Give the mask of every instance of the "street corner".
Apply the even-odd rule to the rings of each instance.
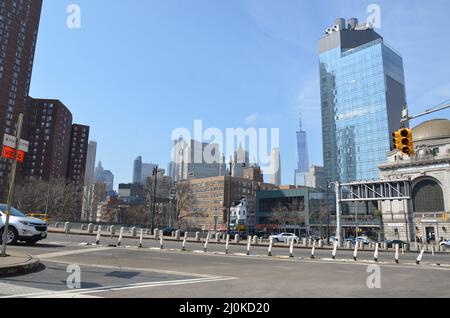
[[[21,253],[12,252],[5,256],[0,256],[0,278],[9,276],[22,275],[32,272],[38,269],[40,262],[39,258],[29,254],[25,254]]]

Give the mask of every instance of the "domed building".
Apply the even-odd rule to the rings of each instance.
[[[379,166],[381,179],[386,180],[402,178],[410,179],[411,200],[405,201],[383,202],[381,206],[383,216],[384,232],[387,239],[397,239],[413,242],[417,240],[430,243],[438,242],[442,239],[450,239],[450,223],[448,217],[450,213],[450,120],[444,119],[436,119],[427,121],[413,128],[413,138],[415,153],[410,157],[402,154],[396,150],[389,153],[387,163]]]

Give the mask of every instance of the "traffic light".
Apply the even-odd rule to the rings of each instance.
[[[393,137],[394,148],[398,150],[407,155],[412,155],[414,152],[412,130],[408,128],[404,128],[397,131],[393,133]]]

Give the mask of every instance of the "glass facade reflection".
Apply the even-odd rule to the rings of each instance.
[[[402,108],[406,105],[403,63],[401,56],[385,44],[382,38],[372,30],[359,31],[355,30],[341,30],[336,34],[328,35],[321,40],[320,67],[322,121],[323,121],[324,164],[328,181],[347,182],[379,178],[378,165],[385,161],[387,153],[391,147],[391,133],[399,128]],[[355,45],[351,45],[352,37],[356,38],[354,33],[358,33]],[[368,37],[365,44],[364,37]]]

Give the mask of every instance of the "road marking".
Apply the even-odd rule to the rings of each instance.
[[[60,252],[51,253],[39,255],[35,256],[40,259],[47,259],[60,257],[64,256],[80,254],[87,253],[102,251],[114,249],[115,248],[107,247],[100,247],[96,248],[87,248],[83,249],[75,250]]]
[[[139,272],[150,272],[155,273],[172,275],[181,276],[188,276],[202,278],[208,278],[217,277],[217,276],[205,274],[201,274],[184,272],[164,270],[158,269],[140,268],[130,267],[126,267],[107,265],[94,264],[82,263],[75,263],[81,267],[88,267],[104,269],[119,270],[123,270]],[[50,259],[45,261],[47,263],[51,263],[69,265],[73,264],[74,262],[65,261],[57,260],[52,260]]]
[[[179,285],[192,284],[207,283],[232,280],[234,280],[237,278],[230,277],[226,277],[216,276],[218,277],[204,278],[199,278],[179,280],[166,281],[145,283],[141,283],[126,285],[122,285],[105,287],[101,287],[86,289],[73,290],[65,291],[59,291],[40,293],[36,293],[7,296],[1,298],[48,298],[68,296],[78,296],[86,294],[119,291],[134,289],[138,289],[156,287],[174,286]]]

